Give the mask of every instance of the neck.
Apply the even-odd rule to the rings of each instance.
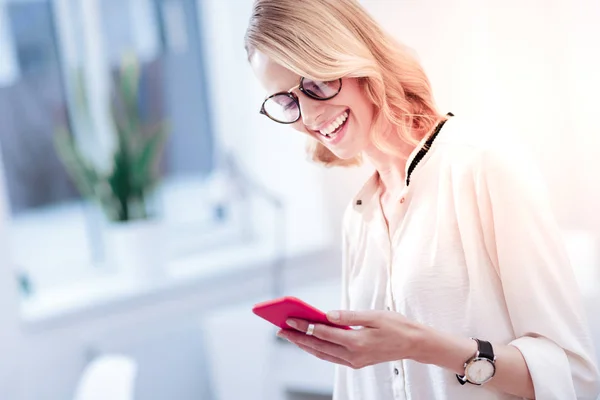
[[[384,193],[399,191],[403,188],[406,177],[406,162],[415,147],[407,144],[403,143],[401,147],[396,146],[397,149],[401,149],[400,155],[390,155],[385,153],[378,149],[371,149],[365,152],[365,157],[374,167],[378,174],[379,178],[380,184]]]
[[[411,154],[415,150],[416,145],[406,143],[400,139],[398,135],[394,134],[388,136],[386,143],[387,146],[396,150],[396,154],[391,155],[381,150],[373,145],[364,152],[364,155],[367,160],[376,170],[384,193],[391,193],[398,192],[403,189],[406,176],[406,163]],[[413,137],[420,142],[429,132],[413,132]]]

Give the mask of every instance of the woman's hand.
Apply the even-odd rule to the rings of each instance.
[[[346,330],[322,324],[316,324],[312,336],[306,335],[309,323],[305,320],[291,319],[286,322],[296,330],[279,330],[278,336],[285,338],[307,352],[321,359],[357,369],[387,361],[418,358],[421,334],[426,328],[411,321],[397,312],[369,310],[371,311],[335,311],[327,314],[328,320],[335,324],[351,326],[360,326],[360,329]]]
[[[296,330],[279,330],[278,336],[285,338],[309,353],[321,359],[357,369],[384,362],[410,359],[421,363],[436,365],[458,374],[464,373],[464,362],[474,355],[477,350],[476,342],[468,338],[438,331],[430,327],[413,322],[399,313],[387,311],[334,311],[327,314],[330,322],[341,325],[360,326],[360,329],[346,330],[316,323],[312,336],[305,335],[310,323],[304,320],[292,319],[286,322]],[[535,398],[533,385],[526,362],[518,349],[511,345],[492,344],[497,357],[496,374],[490,384],[501,391],[518,397]]]

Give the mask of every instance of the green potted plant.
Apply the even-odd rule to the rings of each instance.
[[[107,221],[104,231],[105,259],[110,265],[140,274],[155,274],[151,265],[138,264],[156,264],[164,259],[156,254],[165,245],[161,237],[163,231],[159,219],[153,210],[152,201],[155,190],[161,179],[158,166],[168,131],[165,123],[152,126],[143,120],[139,105],[140,95],[139,86],[140,78],[139,65],[135,57],[125,56],[114,81],[110,105],[110,114],[115,134],[115,144],[107,166],[99,167],[93,144],[85,143],[86,138],[90,140],[94,135],[82,135],[78,138],[66,128],[59,129],[55,138],[56,149],[67,170],[81,194],[99,205]],[[73,118],[78,129],[94,131],[87,99],[88,94],[81,78],[72,83],[75,90]],[[155,268],[163,268],[157,264]]]

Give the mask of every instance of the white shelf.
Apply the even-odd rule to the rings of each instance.
[[[171,261],[163,278],[154,282],[140,282],[118,274],[99,271],[92,272],[84,279],[61,286],[51,287],[22,302],[21,313],[22,321],[27,325],[33,325],[59,319],[66,316],[73,317],[82,316],[99,308],[117,305],[125,301],[148,299],[167,294],[176,294],[185,289],[197,290],[201,287],[208,287],[220,279],[246,271],[251,271],[268,273],[276,257],[270,244],[263,241],[257,241],[226,247],[221,247],[211,252],[207,252]],[[323,249],[312,249],[318,251]]]

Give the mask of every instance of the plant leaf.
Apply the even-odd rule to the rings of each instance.
[[[152,189],[158,179],[156,172],[156,167],[158,163],[162,149],[168,135],[166,124],[161,124],[155,128],[154,132],[147,136],[141,145],[138,153],[134,160],[133,173],[133,181],[134,187],[143,192],[146,192]]]
[[[70,132],[65,128],[59,128],[54,137],[54,142],[56,150],[63,163],[67,172],[70,176],[81,195],[85,197],[93,197],[95,193],[95,185],[99,182],[100,178],[96,170],[87,163],[79,150]]]

